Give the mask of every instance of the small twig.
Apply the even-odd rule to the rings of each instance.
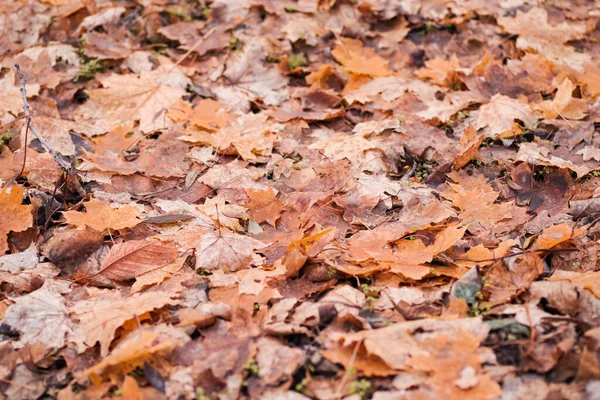
[[[528,304],[527,302],[524,306],[529,325],[530,331],[530,340],[529,345],[527,351],[520,357],[523,359],[528,357],[533,351],[535,346],[536,334],[535,327],[532,321],[532,320]]]
[[[27,99],[26,88],[26,81],[22,73],[19,65],[15,63],[15,66],[20,82],[23,104],[23,108],[27,126],[40,142],[50,153],[53,157],[55,161],[71,180],[75,188],[80,196],[85,197],[86,193],[80,183],[72,165],[66,161],[64,156],[55,149],[48,140],[43,137],[36,128],[31,117],[31,109]],[[27,143],[23,144],[26,148]]]

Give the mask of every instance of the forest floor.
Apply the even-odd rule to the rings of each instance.
[[[599,399],[600,373],[600,121],[600,6],[595,1],[451,0],[0,0],[0,392],[7,399],[351,399]]]

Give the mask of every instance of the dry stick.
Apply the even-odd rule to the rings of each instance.
[[[30,106],[27,99],[26,88],[26,81],[22,73],[19,65],[15,63],[15,66],[20,82],[23,103],[23,107],[27,126],[40,142],[50,153],[53,157],[55,161],[71,180],[77,191],[80,196],[85,197],[86,193],[81,185],[75,172],[71,164],[64,160],[64,156],[57,151],[39,132],[35,127],[31,117]],[[23,145],[27,146],[27,142]]]

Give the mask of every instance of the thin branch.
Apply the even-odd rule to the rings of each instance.
[[[43,137],[36,128],[31,117],[31,109],[27,99],[26,88],[26,81],[22,73],[19,65],[15,63],[15,66],[20,82],[23,104],[23,108],[27,125],[29,129],[46,149],[50,152],[55,161],[64,172],[69,176],[79,195],[83,197],[87,195],[80,183],[72,165],[66,161],[64,156],[55,149],[48,140]],[[27,142],[23,145],[27,146]]]

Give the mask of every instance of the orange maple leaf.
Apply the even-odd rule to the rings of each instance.
[[[125,206],[119,209],[115,209],[111,208],[109,203],[94,199],[88,201],[83,203],[86,209],[86,213],[74,211],[69,211],[62,213],[66,220],[67,224],[74,225],[81,229],[87,226],[97,231],[102,232],[109,229],[114,230],[119,230],[134,227],[142,221],[137,218],[141,212],[136,208],[132,206]]]
[[[11,188],[10,193],[6,187],[0,193],[0,254],[4,254],[8,249],[7,237],[10,231],[20,232],[29,228],[33,223],[33,217],[32,215],[33,205],[22,205],[24,188],[17,185]]]
[[[277,220],[279,219],[284,208],[280,201],[276,197],[276,195],[272,188],[262,191],[257,191],[250,189],[246,189],[246,192],[250,199],[250,201],[243,206],[249,208],[253,219],[258,223],[267,222],[274,227]]]
[[[363,43],[359,40],[347,38],[340,38],[340,43],[331,52],[337,61],[341,63],[346,71],[352,74],[359,75],[364,75],[372,77],[384,77],[392,74],[387,67],[387,61],[377,55],[372,48],[364,47]]]

